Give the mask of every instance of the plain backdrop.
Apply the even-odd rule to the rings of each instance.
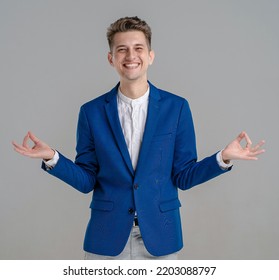
[[[82,248],[84,235],[89,217],[89,204],[92,194],[84,195],[42,171],[40,161],[23,157],[13,151],[11,140],[21,142],[27,131],[31,130],[40,138],[73,160],[75,153],[75,137],[78,112],[81,105],[111,89],[118,81],[118,76],[107,61],[106,28],[119,17],[136,15],[149,22],[153,32],[153,48],[156,54],[155,61],[149,72],[149,78],[156,86],[184,97],[189,101],[192,110],[196,132],[199,159],[217,152],[238,135],[242,130],[246,130],[255,143],[262,139],[266,140],[266,153],[256,162],[235,162],[232,172],[180,194],[184,237],[184,247],[180,254],[180,259],[279,259],[279,212],[278,153],[279,133],[278,125],[279,57],[279,2],[275,0],[204,0],[142,1],[122,0],[116,1],[78,0],[0,0],[0,90],[1,94],[0,121],[1,128],[0,235],[0,259],[82,259],[84,254]]]

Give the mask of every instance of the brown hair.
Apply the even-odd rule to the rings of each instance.
[[[110,49],[111,50],[112,48],[114,35],[119,32],[124,32],[136,30],[137,31],[142,31],[144,34],[146,38],[149,49],[151,49],[151,36],[152,34],[151,29],[147,23],[136,16],[134,17],[126,17],[118,19],[118,20],[111,24],[107,30],[107,38]]]

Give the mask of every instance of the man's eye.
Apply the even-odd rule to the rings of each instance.
[[[118,48],[118,52],[125,52],[127,50],[123,48],[120,48],[119,50]]]

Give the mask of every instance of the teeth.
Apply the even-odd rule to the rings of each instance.
[[[135,68],[139,65],[137,64],[125,64],[124,63],[125,67],[130,68]]]

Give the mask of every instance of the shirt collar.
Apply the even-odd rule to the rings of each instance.
[[[144,103],[145,101],[146,103],[149,97],[150,89],[149,86],[145,94],[142,96],[136,99],[133,99],[126,96],[120,91],[120,88],[118,88],[118,97],[124,102],[131,105],[137,104],[139,105]]]

